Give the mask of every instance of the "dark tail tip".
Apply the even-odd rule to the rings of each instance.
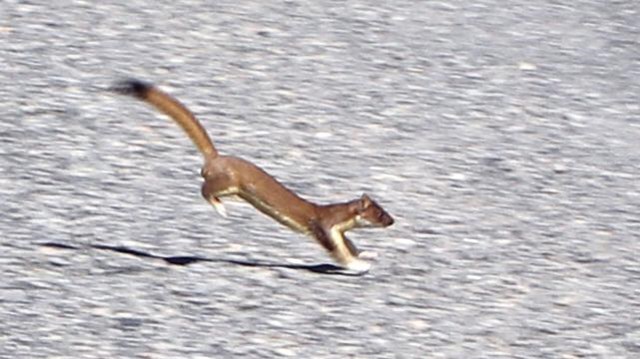
[[[117,93],[125,95],[134,96],[140,98],[144,98],[148,92],[153,86],[151,84],[135,79],[128,79],[117,82],[113,87],[112,85],[111,90]]]

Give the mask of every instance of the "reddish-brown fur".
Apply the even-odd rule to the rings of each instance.
[[[149,103],[168,115],[182,127],[203,154],[205,162],[201,172],[204,182],[202,186],[202,195],[220,211],[222,206],[219,197],[238,196],[250,203],[260,211],[286,226],[294,230],[311,236],[328,251],[337,262],[346,267],[361,272],[366,272],[370,266],[358,258],[359,252],[353,243],[344,236],[344,232],[357,227],[369,226],[386,227],[393,224],[393,219],[383,208],[366,195],[349,202],[325,205],[314,204],[297,195],[253,163],[236,157],[219,155],[208,135],[200,123],[187,108],[175,99],[153,86],[134,80],[120,83],[115,89],[119,92],[137,97]]]

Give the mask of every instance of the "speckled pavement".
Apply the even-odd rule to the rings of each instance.
[[[395,1],[380,3],[362,1],[142,1],[112,2],[7,0],[0,7],[0,358],[640,358],[640,185],[640,5],[632,1]],[[359,247],[379,254],[370,273],[361,277],[334,275],[315,270],[332,262],[317,244],[282,227],[242,203],[228,203],[229,218],[221,218],[199,195],[201,156],[174,123],[141,103],[106,91],[113,82],[130,76],[154,82],[186,103],[201,120],[221,152],[249,158],[308,199],[324,203],[353,199],[366,191],[397,219],[394,227],[350,232]]]

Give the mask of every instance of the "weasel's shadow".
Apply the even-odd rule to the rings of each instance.
[[[100,244],[89,244],[89,248],[114,252],[131,255],[141,258],[159,259],[171,265],[175,265],[184,266],[200,262],[225,263],[249,267],[282,268],[307,271],[315,273],[350,276],[359,276],[363,274],[350,273],[338,266],[331,264],[301,265],[260,262],[230,259],[217,259],[198,256],[163,256],[121,246],[115,246]],[[52,242],[40,243],[41,246],[53,248],[73,250],[80,250],[82,247]]]

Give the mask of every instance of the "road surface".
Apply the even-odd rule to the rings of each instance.
[[[640,358],[640,184],[640,28],[637,2],[477,1],[347,1],[143,1],[111,2],[11,0],[0,3],[0,353],[0,358]],[[366,191],[397,219],[393,228],[353,231],[351,237],[361,248],[379,253],[369,275],[357,277],[323,274],[312,270],[331,261],[315,242],[288,231],[246,205],[229,203],[230,218],[221,218],[199,196],[201,156],[176,125],[144,104],[106,91],[113,82],[130,76],[154,82],[181,99],[198,115],[221,152],[249,158],[308,199],[324,203],[353,199]]]

